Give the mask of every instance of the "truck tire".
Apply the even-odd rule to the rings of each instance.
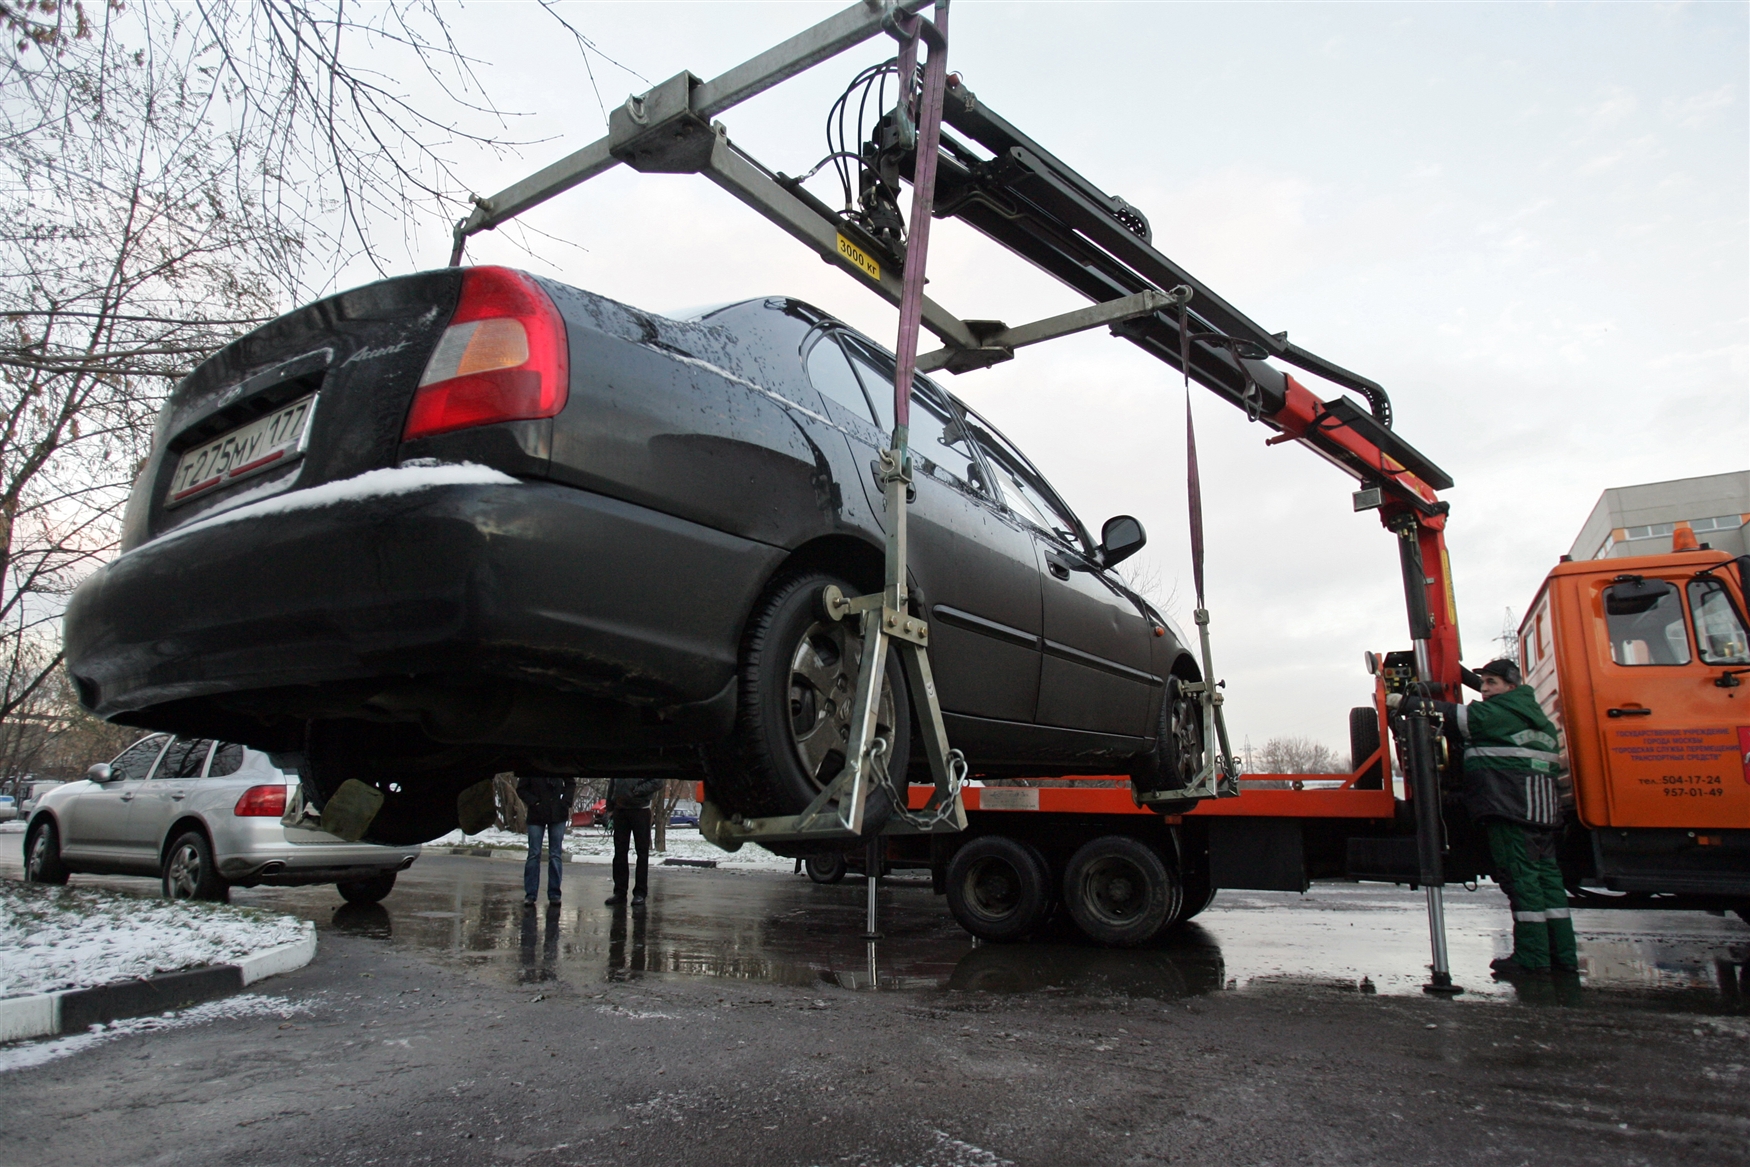
[[[1003,836],[983,834],[958,849],[947,869],[946,894],[951,913],[966,931],[984,941],[1012,944],[1039,928],[1050,915],[1052,904],[1050,868],[1043,857],[1029,844]]]
[[[848,869],[846,858],[842,853],[834,852],[826,854],[810,855],[803,861],[808,879],[817,884],[829,885],[843,882]]]
[[[187,830],[175,838],[165,852],[161,868],[162,893],[167,898],[223,902],[229,900],[230,884],[219,875],[211,846],[204,834],[198,830]]]
[[[817,571],[780,578],[755,607],[743,637],[735,731],[730,742],[713,751],[708,786],[714,799],[727,811],[753,817],[788,815],[801,812],[842,769],[845,757],[843,745],[863,647],[854,621],[833,621],[823,611],[821,595],[827,585],[836,585],[848,596],[858,591],[842,579]],[[887,755],[895,781],[903,783],[910,750],[910,720],[905,679],[897,654],[889,654],[877,722],[877,737],[887,742]],[[864,833],[878,832],[891,816],[891,802],[884,791],[872,789],[865,804]]]
[[[57,828],[53,821],[45,817],[31,826],[25,843],[25,878],[27,882],[51,885],[64,885],[68,882],[69,872],[61,858]]]
[[[1129,836],[1112,835],[1093,839],[1075,852],[1064,871],[1063,900],[1073,920],[1085,935],[1098,943],[1118,947],[1133,947],[1153,941],[1179,915],[1183,894],[1181,882],[1156,850]]]
[[[1192,919],[1208,908],[1216,898],[1217,890],[1212,884],[1208,868],[1206,864],[1200,867],[1182,871],[1182,885],[1181,906],[1170,926],[1175,927]]]
[[[391,892],[395,884],[397,872],[391,870],[363,879],[337,882],[337,891],[349,904],[377,904]]]
[[[1349,731],[1351,751],[1351,772],[1359,770],[1363,762],[1377,751],[1381,743],[1377,710],[1373,706],[1351,708],[1349,716]],[[1379,790],[1384,788],[1384,772],[1387,760],[1383,757],[1357,779],[1355,789]]]

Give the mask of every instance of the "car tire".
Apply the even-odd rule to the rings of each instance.
[[[1049,918],[1053,905],[1051,871],[1044,857],[1030,844],[1001,835],[983,835],[960,847],[949,864],[946,879],[946,894],[950,911],[965,930],[981,940],[997,943],[1013,943],[1038,930]]]
[[[1178,877],[1155,849],[1130,836],[1110,835],[1091,840],[1076,851],[1065,869],[1062,898],[1074,922],[1087,937],[1103,945],[1131,948],[1152,941],[1179,915],[1184,890]]]
[[[25,845],[25,882],[52,885],[66,885],[70,873],[61,857],[57,828],[54,822],[46,819],[33,825],[28,832]]]
[[[339,893],[349,904],[376,904],[383,900],[392,890],[395,884],[397,873],[393,871],[387,871],[369,878],[359,880],[339,881],[336,886]]]
[[[1197,695],[1184,692],[1182,679],[1175,676],[1168,679],[1161,704],[1154,749],[1142,757],[1132,771],[1133,786],[1140,793],[1156,793],[1183,790],[1193,785],[1204,763],[1204,744],[1202,738],[1202,710]],[[1185,805],[1174,804],[1165,813],[1183,813],[1199,800],[1187,800]]]
[[[229,900],[230,884],[219,875],[210,844],[202,831],[188,830],[177,836],[166,850],[161,867],[161,884],[165,898],[223,902]]]
[[[842,746],[862,648],[855,621],[832,621],[823,610],[822,593],[829,584],[852,596],[858,591],[842,579],[817,571],[779,579],[756,606],[743,636],[735,731],[729,743],[712,751],[708,788],[717,804],[728,812],[755,818],[800,813],[840,771],[845,760]],[[896,653],[889,653],[877,733],[886,741],[895,781],[903,783],[910,750],[910,720],[905,677]],[[891,816],[891,801],[883,790],[871,789],[865,804],[863,832],[877,832]]]
[[[846,858],[842,853],[811,855],[804,859],[804,868],[809,879],[816,884],[836,884],[842,882],[846,876],[848,869]]]

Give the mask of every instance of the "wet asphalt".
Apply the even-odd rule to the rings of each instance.
[[[520,862],[428,853],[381,906],[345,906],[332,888],[236,890],[233,900],[315,920],[322,947],[310,968],[260,985],[288,1014],[122,1038],[4,1077],[0,1090],[30,1105],[0,1107],[0,1165],[63,1158],[94,1163],[920,1163],[1744,1163],[1750,1152],[1750,926],[1698,913],[1576,912],[1585,975],[1577,981],[1493,982],[1485,966],[1506,944],[1505,898],[1491,887],[1447,893],[1457,1001],[1425,998],[1427,936],[1421,896],[1400,888],[1318,884],[1308,896],[1223,892],[1209,911],[1156,947],[1131,953],[1088,948],[1066,933],[1022,946],[974,945],[919,874],[882,883],[880,941],[865,943],[863,885],[818,886],[789,873],[656,868],[650,903],[640,910],[606,908],[607,868],[571,864],[560,908],[523,911]],[[0,863],[16,863],[17,839],[0,835]],[[150,880],[93,880],[150,895]]]

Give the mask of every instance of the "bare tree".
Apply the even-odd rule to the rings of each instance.
[[[1324,744],[1305,737],[1272,737],[1257,753],[1258,772],[1273,774],[1323,774],[1348,773],[1348,767],[1337,753]]]
[[[1116,571],[1123,583],[1154,606],[1161,613],[1171,619],[1177,619],[1178,584],[1176,577],[1170,586],[1165,583],[1159,561],[1151,556],[1139,555],[1119,566]]]
[[[151,442],[152,422],[171,386],[204,356],[252,326],[330,286],[349,260],[363,255],[383,270],[382,232],[435,234],[467,206],[466,192],[444,151],[462,145],[509,149],[505,124],[435,0],[195,0],[190,6],[125,6],[118,0],[0,0],[0,260],[0,726],[27,713],[60,668],[59,615],[73,586],[116,548],[128,486]],[[410,62],[431,83],[417,102],[390,75]],[[542,10],[574,39],[588,66],[601,52],[544,2]]]

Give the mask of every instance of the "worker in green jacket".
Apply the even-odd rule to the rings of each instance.
[[[1514,919],[1514,953],[1490,963],[1496,973],[1577,972],[1576,942],[1567,897],[1556,854],[1562,811],[1558,781],[1563,770],[1559,732],[1545,715],[1531,687],[1523,685],[1519,667],[1509,659],[1497,659],[1466,676],[1466,682],[1481,690],[1482,700],[1463,705],[1408,696],[1395,705],[1413,709],[1418,705],[1441,713],[1463,744],[1462,802],[1467,814],[1485,829],[1497,881],[1509,897]]]

